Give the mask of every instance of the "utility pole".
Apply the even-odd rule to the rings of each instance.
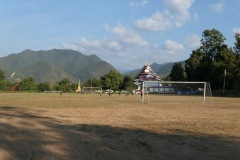
[[[225,92],[225,88],[226,76],[226,68],[224,71],[224,78],[223,91],[223,95]]]
[[[92,92],[92,76],[91,78],[91,94]]]

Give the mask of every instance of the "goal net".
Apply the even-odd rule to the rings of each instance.
[[[94,93],[98,94],[102,93],[102,87],[83,87],[82,89],[82,93]]]
[[[147,102],[148,103],[153,100],[154,100],[154,98],[158,100],[159,99],[159,95],[176,96],[180,97],[180,98],[175,97],[175,99],[180,99],[178,100],[185,99],[189,99],[189,101],[191,101],[195,99],[197,99],[201,101],[206,102],[207,98],[212,97],[211,89],[210,84],[209,82],[189,82],[169,81],[146,81],[144,82],[143,82],[141,87],[142,89],[142,98],[141,98],[143,103]],[[183,98],[180,96],[185,96],[185,98]]]

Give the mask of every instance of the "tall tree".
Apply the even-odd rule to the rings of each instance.
[[[232,69],[232,74],[234,75],[232,79],[231,78],[232,86],[235,90],[236,89],[240,90],[240,33],[236,33],[235,36],[235,41],[234,45],[235,43],[234,50],[235,56],[234,63],[231,65],[233,66]]]
[[[182,81],[186,80],[186,74],[183,67],[181,63],[177,62],[179,63],[174,63],[173,67],[172,68],[171,72],[169,76],[170,76],[171,81]]]
[[[126,74],[123,78],[123,83],[122,81],[121,89],[125,89],[130,91],[136,88],[136,85],[135,85],[132,77],[127,75]]]
[[[189,81],[197,81],[201,80],[201,77],[202,79],[204,73],[203,73],[199,70],[201,69],[200,66],[203,56],[203,52],[200,51],[200,49],[196,49],[198,50],[193,50],[191,56],[190,54],[190,58],[186,60],[185,64],[185,68],[186,76]]]
[[[111,70],[110,72],[106,74],[102,77],[101,78],[101,83],[103,88],[106,89],[119,89],[120,85],[121,84],[123,79],[121,74],[117,71],[115,70]]]
[[[233,44],[235,44],[234,50],[236,54],[240,54],[240,33],[236,33],[235,36],[235,41],[237,41]]]
[[[201,44],[201,45],[197,50],[193,51],[190,57],[186,62],[185,66],[188,79],[188,80],[201,81],[206,81],[210,82],[213,89],[218,89],[222,88],[223,83],[224,71],[227,67],[230,67],[230,64],[233,62],[234,56],[233,52],[228,47],[224,42],[226,39],[222,34],[222,33],[215,29],[211,29],[213,30],[205,30],[202,35]]]
[[[226,39],[222,34],[221,32],[216,29],[211,29],[213,30],[204,30],[202,34],[202,36],[200,50],[203,54],[203,61],[207,62],[205,63],[210,63],[215,60],[216,57],[218,53],[221,49],[224,44],[224,42]]]

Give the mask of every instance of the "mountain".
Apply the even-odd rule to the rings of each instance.
[[[28,77],[33,77],[36,82],[56,82],[62,80],[63,78],[67,78],[76,83],[80,77],[81,82],[85,82],[87,80],[92,77],[100,77],[109,72],[110,70],[115,69],[112,65],[102,60],[98,57],[96,55],[92,55],[88,56],[81,53],[77,51],[64,49],[55,49],[44,51],[45,50],[37,51],[33,51],[28,49],[16,54],[11,54],[8,56],[0,58],[0,69],[4,71],[6,77],[8,78],[14,72],[17,74],[13,75],[17,78],[22,79]]]
[[[160,76],[161,79],[169,75],[175,62],[165,62],[167,63],[160,64],[156,63],[152,63],[150,66],[155,73]],[[126,75],[132,76],[133,77],[137,76],[137,74],[142,70],[140,69],[137,69],[123,73]],[[181,63],[183,66],[185,63],[185,61],[181,61],[176,63]]]

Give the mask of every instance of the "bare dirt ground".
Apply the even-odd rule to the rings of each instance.
[[[131,159],[148,160],[155,159],[159,160],[192,159],[202,160],[211,159],[221,160],[230,159],[240,159],[240,98],[212,98],[205,103],[202,102],[202,97],[166,96],[149,96],[149,104],[142,104],[139,95],[130,96],[118,95],[107,96],[74,94],[40,93],[31,94],[25,93],[0,93],[0,160],[88,160],[124,160]]]

